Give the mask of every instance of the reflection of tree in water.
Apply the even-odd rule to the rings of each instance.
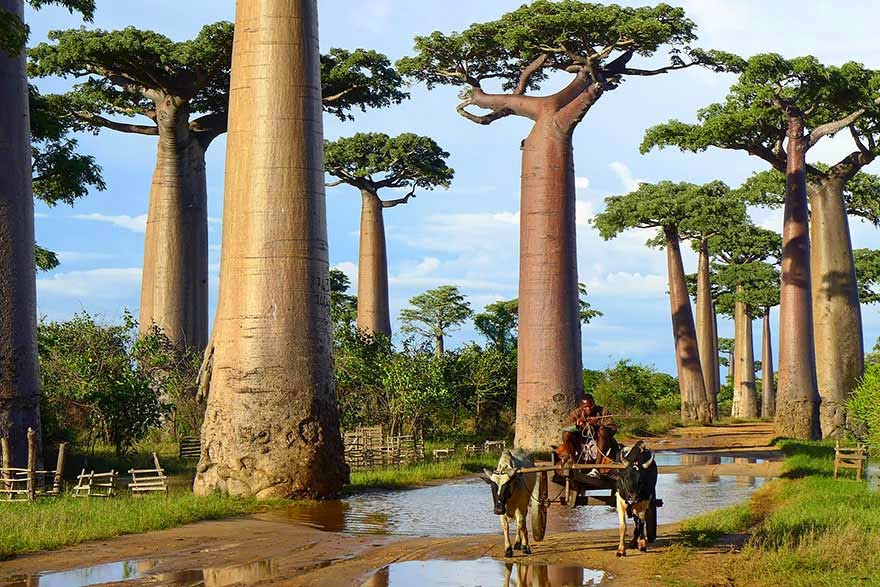
[[[272,577],[276,575],[278,571],[278,564],[272,559],[267,559],[249,564],[233,567],[213,569],[206,569],[203,571],[205,587],[225,587],[231,585],[238,584],[249,585]]]
[[[581,587],[584,583],[584,569],[580,567],[553,565],[539,565],[505,564],[505,578],[504,587]],[[585,585],[593,585],[592,580]]]

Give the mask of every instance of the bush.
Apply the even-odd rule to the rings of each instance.
[[[585,387],[590,383],[596,402],[610,409],[613,414],[651,414],[661,412],[676,412],[680,410],[680,395],[677,379],[652,367],[635,364],[628,360],[621,360],[613,367],[596,375],[596,371],[585,373]]]
[[[880,364],[869,364],[858,386],[851,395],[846,404],[849,420],[849,426],[857,437],[868,444],[873,455],[876,456],[880,455]]]

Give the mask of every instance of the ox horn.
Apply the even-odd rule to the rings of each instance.
[[[654,454],[652,451],[648,451],[650,455],[650,457],[646,462],[641,465],[642,468],[645,469],[649,468],[654,461]]]

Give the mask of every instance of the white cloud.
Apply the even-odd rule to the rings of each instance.
[[[609,164],[609,166],[612,170],[619,178],[624,188],[627,192],[631,192],[637,190],[641,180],[634,179],[630,169],[627,165],[618,161],[616,161]]]
[[[45,218],[49,217],[49,214],[41,212],[35,212],[34,215],[35,218]]]
[[[581,225],[589,225],[590,221],[595,215],[595,211],[591,202],[578,200],[575,203],[576,224]]]
[[[109,223],[115,226],[136,232],[144,233],[146,228],[147,214],[135,216],[123,215],[106,215],[98,213],[93,213],[89,214],[78,214],[73,217],[77,219]]]
[[[48,277],[37,279],[37,290],[40,295],[53,295],[78,298],[90,298],[121,299],[136,293],[140,285],[142,268],[106,268],[90,270],[56,273]]]
[[[601,296],[611,296],[615,298],[652,298],[666,295],[667,287],[667,278],[665,274],[648,274],[624,272],[614,272],[585,280],[585,284],[590,295]]]
[[[585,190],[589,188],[590,183],[588,177],[575,177],[575,188],[578,190]]]
[[[331,268],[341,270],[349,278],[352,288],[356,289],[357,285],[358,272],[358,268],[356,264],[348,261],[344,261],[333,265]]]
[[[94,252],[70,251],[57,251],[56,253],[61,263],[77,262],[95,260],[103,260],[115,258],[116,255],[108,253]]]

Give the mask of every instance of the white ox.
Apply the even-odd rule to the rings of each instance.
[[[528,454],[518,450],[504,450],[494,473],[486,468],[481,478],[491,486],[495,514],[499,515],[505,541],[505,557],[512,557],[514,549],[521,549],[523,554],[531,554],[526,524],[527,514],[536,480],[536,473],[521,473],[518,469],[535,466]],[[517,531],[515,544],[511,546],[509,534],[509,519],[516,519]]]

